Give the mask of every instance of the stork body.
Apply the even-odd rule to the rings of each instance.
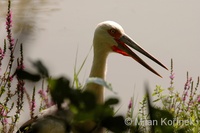
[[[132,57],[134,59],[149,70],[155,74],[161,77],[158,73],[147,64],[128,47],[130,47],[138,51],[166,69],[168,69],[166,67],[151,55],[134,42],[131,38],[126,35],[122,27],[118,24],[112,21],[106,21],[97,25],[97,27],[94,34],[93,42],[94,54],[92,66],[90,74],[89,78],[90,77],[96,77],[100,78],[105,79],[106,75],[106,61],[109,54],[109,53],[114,52],[119,53],[123,55]],[[100,85],[93,83],[88,83],[85,88],[86,91],[89,91],[94,93],[96,97],[98,103],[101,104],[103,103],[104,95],[104,88]],[[57,118],[59,118],[59,120],[61,116],[57,117],[55,116],[57,113],[56,114],[54,110],[54,113],[50,114],[46,114],[43,116],[47,116],[49,117],[42,117],[42,120],[46,122],[47,123],[52,123],[55,118],[56,117],[56,119],[55,125],[60,125],[63,129],[62,131],[59,131],[59,133],[64,133],[67,131],[63,127],[64,124],[61,119],[61,121],[57,120]],[[90,122],[80,125],[79,130],[80,133],[84,132],[80,131],[81,127],[84,127],[85,132],[90,132],[93,127],[91,125],[96,125],[92,122]],[[39,129],[33,129],[39,133],[46,133],[49,129],[49,127],[46,131],[44,126],[43,131],[39,131]],[[101,129],[94,130],[94,132],[92,133],[100,133],[104,131],[100,128]],[[33,123],[37,123],[37,121],[41,121],[40,119],[36,119]],[[52,120],[49,116],[53,116]],[[66,116],[65,115],[62,117],[66,118]],[[62,114],[68,114],[66,113],[60,113]]]

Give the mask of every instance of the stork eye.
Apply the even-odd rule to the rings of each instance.
[[[110,29],[110,34],[114,35],[117,31],[114,29]]]

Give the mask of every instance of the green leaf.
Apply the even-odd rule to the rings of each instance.
[[[86,91],[82,92],[81,90],[71,88],[69,80],[64,77],[59,77],[61,78],[54,79],[50,79],[48,80],[51,94],[53,100],[59,105],[61,105],[65,98],[69,100],[71,105],[73,105],[74,108],[76,108],[77,112],[90,111],[95,108],[96,104],[96,98],[93,93]]]
[[[120,103],[119,102],[119,100],[115,98],[111,98],[107,100],[106,100],[104,104],[104,105],[108,106],[116,104]]]
[[[150,97],[148,90],[150,90],[148,86],[146,84],[147,99],[148,103],[147,101],[149,111],[151,126],[151,132],[162,133],[169,133],[174,132],[174,129],[173,124],[167,122],[173,122],[174,118],[172,114],[166,110],[163,110],[153,107],[150,102],[151,101],[149,95]]]
[[[156,102],[160,100],[160,98],[157,99],[152,102]]]
[[[109,117],[108,117],[103,120],[101,124],[109,130],[116,133],[121,133],[127,129],[127,127],[124,122],[124,118],[122,116],[118,116],[112,117],[113,116]]]
[[[70,87],[69,82],[70,84],[69,80],[64,77],[61,77],[57,79],[50,79],[48,80],[50,91],[53,101],[57,103],[59,105],[61,105],[63,103],[64,99],[69,97],[70,96],[70,92],[72,89]]]
[[[157,95],[157,92],[153,92],[155,93],[152,93],[152,97],[153,96]]]
[[[79,121],[80,122],[81,121],[94,120],[94,114],[91,112],[78,112],[80,113],[76,114],[74,119],[76,120],[74,121]]]
[[[44,65],[39,59],[38,61],[32,62],[33,66],[37,69],[38,73],[42,75],[44,77],[49,77],[49,74],[47,69]]]
[[[150,101],[148,97],[148,99],[149,112],[150,116],[151,122],[155,122],[152,126],[153,133],[154,132],[159,132],[157,133],[161,132],[159,133],[169,132],[169,133],[174,131],[173,123],[172,125],[171,123],[173,122],[174,118],[172,114],[166,110],[162,110],[154,107],[151,105],[149,101]]]
[[[39,74],[33,74],[22,69],[17,69],[16,72],[17,77],[22,80],[29,80],[35,82],[39,81],[41,78]]]
[[[74,84],[76,88],[80,88],[79,81],[78,77],[83,67],[84,66],[87,59],[92,48],[92,46],[89,51],[81,65],[79,69],[77,70],[79,71],[76,70],[77,66],[77,59],[78,55],[77,57],[78,51],[78,50],[77,48],[75,61],[74,70],[74,78],[72,83],[72,87],[74,87]]]
[[[97,103],[96,102],[96,98],[94,94],[90,92],[86,91],[81,93],[83,94],[81,95],[80,96],[81,101],[79,101],[83,103],[85,108],[84,109],[84,110],[89,111],[95,108],[95,107]]]

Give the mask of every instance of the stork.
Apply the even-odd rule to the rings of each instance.
[[[120,25],[113,21],[105,21],[98,24],[96,29],[94,33],[93,44],[94,55],[93,60],[91,71],[89,77],[97,77],[103,79],[105,79],[106,73],[106,61],[109,54],[109,53],[114,52],[127,56],[130,56],[143,66],[145,67],[152,72],[160,77],[161,77],[157,72],[146,63],[129,48],[132,48],[136,50],[149,58],[164,68],[167,69],[164,65],[151,55],[147,52],[135,42],[127,35],[125,33],[123,29]],[[49,111],[44,111],[48,113],[43,113],[42,117],[43,121],[43,127],[40,132],[40,129],[33,129],[39,133],[46,133],[54,130],[55,132],[64,133],[66,132],[64,127],[64,123],[60,119],[60,114],[64,115],[64,116],[69,113],[68,111],[60,113],[59,112],[59,111],[54,108]],[[96,97],[97,101],[97,103],[102,104],[104,99],[104,90],[103,86],[93,83],[88,83],[85,88],[85,91],[89,91],[93,93]],[[37,124],[37,121],[41,121],[38,116],[37,120],[33,120],[28,122],[29,125],[32,121]],[[99,133],[103,131],[101,128],[94,133]],[[80,128],[84,126],[84,128],[89,124],[87,123],[83,124]],[[56,115],[59,114],[59,116],[54,117],[54,115]],[[94,123],[90,122],[88,123],[94,125]],[[87,130],[91,132],[91,128]],[[26,124],[22,126],[25,128]],[[53,129],[55,128],[60,128],[58,129]],[[51,128],[48,127],[51,126]]]
[[[94,34],[93,44],[94,52],[93,62],[90,74],[90,77],[96,77],[100,78],[105,79],[106,69],[106,60],[109,53],[114,52],[127,56],[130,56],[143,66],[145,67],[152,72],[160,77],[162,76],[159,74],[152,68],[146,63],[129,48],[130,47],[136,50],[149,58],[164,68],[166,69],[168,68],[141,47],[127,35],[125,33],[122,27],[117,23],[113,21],[105,21],[98,24]],[[98,104],[99,103],[103,103],[104,94],[104,90],[103,86],[92,83],[91,83],[86,86],[86,90],[93,92],[96,95]]]

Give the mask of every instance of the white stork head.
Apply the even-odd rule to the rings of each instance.
[[[139,63],[155,74],[161,77],[157,72],[146,63],[129,48],[132,48],[136,50],[149,58],[164,68],[167,69],[164,65],[151,55],[147,52],[135,42],[127,35],[125,33],[123,29],[120,25],[115,22],[111,21],[105,21],[98,24],[94,34],[94,38],[93,42],[94,48],[94,52],[95,54],[99,54],[103,56],[106,55],[106,56],[111,52],[116,52],[126,56],[129,56],[136,60]]]

